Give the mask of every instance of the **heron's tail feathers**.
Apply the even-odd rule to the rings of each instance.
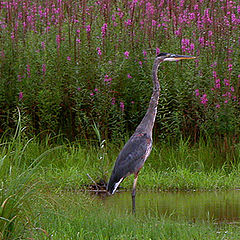
[[[112,175],[111,177],[108,184],[107,189],[107,190],[110,194],[114,194],[116,190],[124,178],[123,177],[116,181],[116,180]]]

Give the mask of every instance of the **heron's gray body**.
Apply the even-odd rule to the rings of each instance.
[[[114,193],[117,187],[123,179],[131,174],[136,173],[138,173],[144,164],[151,151],[152,145],[152,137],[148,134],[143,132],[141,133],[135,132],[128,141],[123,148],[120,153],[117,159],[110,179],[108,185],[108,191],[112,194]]]
[[[158,68],[160,63],[164,61],[176,61],[184,59],[194,59],[195,57],[190,56],[178,55],[167,53],[160,53],[156,58],[153,65],[152,75],[153,83],[153,91],[147,112],[141,122],[136,129],[134,133],[125,145],[121,151],[115,163],[114,168],[107,187],[107,191],[112,194],[114,193],[121,182],[125,178],[131,174],[134,174],[134,179],[132,195],[132,209],[135,213],[135,197],[137,180],[139,171],[143,166],[151,151],[152,147],[152,132],[157,112],[157,108],[160,91],[160,85],[158,80],[157,75]]]
[[[141,122],[136,129],[134,133],[125,145],[119,154],[117,159],[109,181],[107,189],[109,193],[113,194],[123,179],[131,174],[137,175],[140,170],[143,166],[146,160],[150,154],[152,147],[152,131],[154,124],[157,112],[157,108],[160,90],[159,82],[157,78],[157,71],[159,63],[155,61],[155,63],[153,66],[153,91],[147,112]]]

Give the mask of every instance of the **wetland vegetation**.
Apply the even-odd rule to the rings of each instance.
[[[133,216],[127,212],[119,212],[83,192],[94,181],[103,183],[107,181],[118,153],[146,112],[152,89],[151,70],[154,57],[158,52],[169,52],[195,55],[197,59],[190,63],[164,64],[159,72],[161,91],[154,133],[154,144],[152,152],[141,172],[137,185],[139,191],[219,191],[239,188],[240,156],[240,88],[239,19],[240,7],[237,1],[195,0],[167,1],[143,0],[119,1],[99,0],[80,1],[70,0],[11,0],[0,2],[0,178],[0,239],[182,239],[240,239],[239,222],[227,224],[218,224],[213,220],[172,219],[171,216],[148,213],[144,216]],[[133,179],[129,178],[120,185],[126,190],[131,188]]]

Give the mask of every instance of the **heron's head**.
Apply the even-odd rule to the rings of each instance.
[[[169,53],[161,53],[156,56],[156,60],[159,62],[168,61],[179,61],[185,59],[194,59],[197,57],[185,55],[180,55]]]

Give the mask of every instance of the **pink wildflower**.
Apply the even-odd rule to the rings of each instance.
[[[156,26],[157,22],[156,20],[152,20],[152,26]]]
[[[143,52],[144,57],[146,57],[147,53],[146,49],[145,51],[144,49]]]
[[[102,38],[104,38],[106,34],[107,28],[107,23],[104,23],[101,29],[102,31]]]
[[[42,64],[42,70],[44,76],[46,72],[46,64]]]
[[[107,75],[105,75],[104,82],[111,82],[112,80],[112,78],[111,78]]]
[[[44,50],[46,46],[45,47],[45,42],[41,42],[41,45]]]
[[[213,77],[216,78],[217,76],[217,75],[216,71],[211,72],[213,73]]]
[[[220,79],[216,79],[215,82],[215,87],[216,89],[220,89],[221,85],[220,84]]]
[[[19,92],[19,99],[20,101],[23,97],[23,92]]]
[[[228,86],[230,85],[230,81],[228,79],[224,79],[224,83],[227,87]]]
[[[102,52],[100,48],[98,46],[96,49],[99,56],[103,55],[102,54]]]
[[[130,52],[126,51],[124,53],[126,59],[130,58],[129,57],[129,53]]]
[[[115,97],[113,97],[111,103],[113,105],[114,105],[116,101]]]
[[[198,96],[200,95],[199,90],[200,89],[196,89],[195,92],[195,96],[199,97]]]
[[[124,111],[124,103],[122,102],[120,102],[120,105],[121,111]]]
[[[86,28],[87,33],[90,33],[91,31],[91,26],[89,25],[87,25]]]
[[[132,77],[129,73],[127,76],[130,80]]]
[[[228,71],[231,72],[232,70],[232,64],[229,64],[228,67]]]
[[[201,98],[200,96],[201,102],[204,106],[205,105],[206,105],[208,101],[207,94],[203,94]]]
[[[69,56],[67,56],[67,60],[70,61],[71,61],[71,57]]]

